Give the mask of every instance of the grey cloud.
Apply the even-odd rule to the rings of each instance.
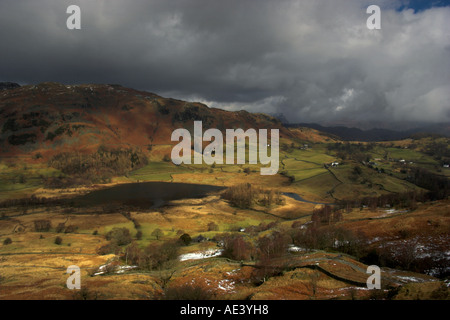
[[[245,109],[255,112],[283,112],[291,121],[328,121],[336,119],[448,121],[450,101],[450,7],[435,8],[414,14],[413,10],[398,12],[394,10],[401,1],[322,0],[318,1],[268,0],[262,1],[242,0],[238,1],[174,0],[139,1],[105,0],[38,1],[0,1],[0,36],[4,48],[0,52],[0,80],[27,83],[54,81],[66,83],[116,83],[172,97],[199,101],[228,110]],[[382,30],[367,30],[366,25],[366,7],[372,3],[382,6]],[[66,30],[66,10],[68,4],[80,5],[82,13],[82,30]]]

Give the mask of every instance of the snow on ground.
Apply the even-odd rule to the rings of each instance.
[[[417,278],[409,276],[395,276],[403,282],[416,282],[414,283],[424,282],[424,280],[422,279]]]
[[[234,281],[226,279],[222,279],[224,280],[220,280],[218,284],[218,288],[224,291],[229,292],[233,292],[235,288],[235,284]]]
[[[339,240],[335,240],[334,243],[334,247],[337,248],[340,246],[346,245],[350,243],[349,242],[348,240],[341,241]]]
[[[305,223],[299,228],[302,229],[306,229],[308,225],[312,223],[314,221],[310,221]]]
[[[380,237],[376,237],[372,239],[367,242],[369,244],[370,244],[381,241],[383,239]]]
[[[124,266],[115,266],[113,272],[119,274],[132,269],[137,268],[137,266],[122,265]],[[105,274],[109,272],[112,272],[108,270],[109,263],[104,265],[101,265],[98,269],[98,271],[93,275],[95,276]]]
[[[308,251],[304,248],[303,248],[293,245],[289,245],[288,250],[290,252],[301,252]]]
[[[398,213],[404,213],[408,212],[408,210],[404,210],[390,209],[386,209],[388,210],[384,210],[384,214],[381,215],[376,217],[377,218],[383,218],[388,216],[389,215],[390,215]]]
[[[124,272],[138,267],[136,266],[130,266],[127,265],[123,266],[119,266],[117,269],[119,270],[116,270],[116,273],[124,273]]]
[[[352,290],[352,289],[357,290],[372,290],[366,287],[358,287],[354,286],[356,287],[345,287],[336,289],[337,291]],[[333,293],[333,290],[332,291]]]
[[[393,257],[397,258],[402,249],[413,250],[415,259],[430,259],[438,264],[442,264],[446,261],[450,261],[450,252],[448,249],[448,243],[450,243],[450,235],[439,235],[437,236],[418,236],[408,239],[401,239],[382,242],[377,246],[380,248],[388,248]],[[431,275],[435,275],[435,271],[430,270],[427,274]],[[375,238],[370,242],[374,242]]]
[[[197,279],[193,278],[192,280],[191,278],[190,284],[194,286],[197,284],[201,285],[202,283],[209,287],[216,288],[224,291],[228,293],[235,293],[235,283],[234,281],[229,279],[215,280],[207,279],[209,278]]]
[[[239,272],[237,271],[240,271],[240,268],[236,269],[235,269],[229,272],[225,272],[226,275],[231,276],[235,275]]]
[[[223,251],[223,249],[210,249],[208,250],[202,251],[184,254],[179,256],[179,260],[181,261],[192,260],[196,260],[220,256]]]

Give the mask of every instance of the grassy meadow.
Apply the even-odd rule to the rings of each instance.
[[[236,207],[217,193],[201,199],[184,199],[173,201],[167,206],[151,210],[139,210],[120,208],[106,213],[100,208],[73,208],[62,205],[12,205],[0,207],[0,299],[159,299],[170,288],[194,283],[208,292],[209,296],[218,299],[366,299],[375,297],[375,293],[364,288],[367,264],[354,254],[345,254],[336,249],[309,249],[287,252],[275,260],[283,267],[282,271],[267,276],[262,283],[255,283],[254,277],[258,270],[257,249],[259,241],[276,233],[286,236],[291,245],[297,245],[298,236],[312,220],[314,211],[323,206],[282,196],[282,202],[265,206],[254,202],[247,208]],[[184,164],[177,166],[161,157],[168,153],[166,148],[155,148],[157,154],[150,155],[148,164],[121,176],[114,177],[109,183],[60,189],[46,187],[46,178],[62,176],[61,171],[31,160],[14,163],[4,161],[0,163],[0,201],[34,196],[51,198],[68,197],[122,183],[153,181],[194,183],[229,187],[244,184],[278,192],[294,192],[306,200],[333,204],[339,200],[425,190],[405,179],[407,168],[418,166],[426,168],[433,173],[448,177],[449,169],[442,168],[438,160],[420,151],[427,142],[407,142],[377,143],[364,153],[364,161],[357,161],[350,156],[343,160],[333,147],[336,142],[324,141],[311,143],[305,148],[305,141],[286,140],[280,147],[280,165],[278,175],[260,176],[260,165],[217,164],[213,166],[202,164]],[[332,226],[368,237],[371,248],[378,249],[377,245],[399,245],[399,241],[428,239],[430,243],[442,246],[448,245],[449,207],[448,199],[432,203],[419,203],[413,211],[396,208],[352,208],[344,212],[342,219]],[[254,248],[246,260],[216,256],[202,259],[172,260],[157,268],[149,269],[133,268],[126,272],[113,268],[106,273],[94,275],[107,266],[126,266],[128,261],[124,254],[130,244],[119,247],[120,252],[100,255],[98,250],[111,242],[107,240],[108,233],[121,228],[128,229],[131,239],[141,250],[177,240],[185,233],[193,239],[201,235],[206,241],[188,243],[178,248],[178,256],[222,249],[217,239],[225,234],[240,237]],[[441,280],[425,274],[391,268],[383,268],[382,278],[385,284],[378,297],[385,297],[388,293],[400,299],[429,298],[439,291]],[[69,265],[79,265],[82,271],[82,286],[88,289],[83,294],[66,288],[66,270]],[[52,224],[48,230],[36,231],[35,220],[48,220]],[[57,229],[60,224],[74,227],[69,233]],[[162,232],[155,236],[157,228]]]

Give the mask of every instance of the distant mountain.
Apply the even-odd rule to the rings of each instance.
[[[57,153],[68,151],[92,152],[101,145],[113,147],[139,147],[145,151],[160,152],[166,153],[168,147],[177,142],[171,142],[171,133],[177,128],[187,128],[192,134],[194,120],[202,120],[204,129],[217,128],[223,132],[227,129],[238,128],[246,129],[251,128],[280,128],[280,137],[288,137],[294,134],[283,126],[279,120],[265,114],[255,114],[244,111],[233,112],[208,107],[200,103],[192,103],[169,98],[164,98],[155,94],[123,87],[119,85],[86,84],[80,85],[66,85],[49,82],[35,85],[18,86],[4,85],[4,87],[16,87],[10,90],[4,90],[0,96],[0,157],[37,156],[44,160]]]
[[[340,119],[342,120],[324,121],[309,121],[309,123],[316,123],[324,127],[336,127],[357,128],[366,131],[373,129],[384,129],[394,131],[406,131],[415,130],[421,128],[426,128],[430,127],[441,128],[450,126],[450,122],[433,123],[421,121],[409,121],[387,120],[382,121],[380,120],[365,120],[357,119],[359,120],[349,119]]]
[[[450,137],[450,123],[429,124],[429,125],[412,129],[401,131],[386,129],[382,129],[376,128],[368,130],[363,130],[358,128],[341,126],[325,126],[315,123],[299,123],[297,124],[285,124],[286,127],[296,128],[297,127],[306,127],[311,128],[337,136],[346,141],[386,141],[399,140],[407,138],[414,134],[421,133],[437,134]]]
[[[286,118],[283,113],[266,113],[269,115],[279,120],[282,124],[286,124],[290,122],[286,119]]]

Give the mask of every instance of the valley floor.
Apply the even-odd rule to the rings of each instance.
[[[283,271],[279,274],[268,277],[263,283],[255,283],[251,277],[257,267],[254,261],[236,261],[217,256],[221,249],[216,241],[208,240],[181,247],[178,261],[163,269],[147,271],[129,266],[115,254],[100,255],[96,252],[98,248],[108,243],[104,236],[114,228],[125,227],[132,231],[133,237],[136,230],[132,221],[138,221],[143,235],[136,243],[142,246],[177,238],[181,230],[193,238],[200,235],[210,240],[220,233],[240,234],[250,241],[262,235],[245,233],[249,227],[276,222],[275,229],[288,234],[294,221],[306,226],[311,219],[312,204],[296,201],[286,196],[284,205],[268,208],[236,209],[215,194],[202,199],[189,199],[176,201],[171,205],[155,211],[131,212],[128,218],[120,213],[103,214],[57,207],[43,207],[29,208],[26,213],[16,208],[1,208],[0,239],[10,238],[13,243],[0,245],[0,299],[67,299],[80,298],[80,292],[66,289],[67,267],[74,264],[81,268],[81,280],[84,298],[95,299],[159,299],[167,287],[189,284],[200,286],[209,292],[211,299],[354,299],[385,298],[390,294],[393,299],[429,299],[445,285],[443,281],[430,275],[382,267],[382,290],[367,290],[367,266],[351,256],[337,252],[328,252],[321,250],[308,250],[291,245],[277,263],[283,265]],[[401,242],[416,241],[416,247],[422,255],[432,255],[441,252],[448,265],[449,251],[448,227],[449,223],[448,200],[424,205],[412,212],[391,209],[355,210],[346,214],[339,225],[349,230],[366,233],[372,246],[398,246]],[[36,232],[33,227],[33,221],[48,218],[53,226],[63,223],[77,227],[75,232],[58,233],[53,228],[45,232]],[[162,238],[156,239],[151,232],[158,227],[164,232]],[[211,221],[219,225],[216,231],[208,231],[208,225]],[[62,244],[55,244],[55,237],[62,237]]]

